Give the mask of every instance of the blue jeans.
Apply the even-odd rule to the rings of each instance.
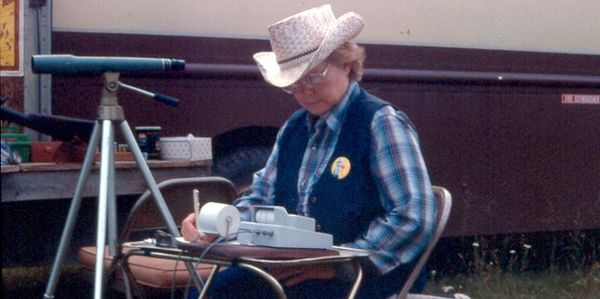
[[[208,291],[208,296],[213,299],[242,298],[270,299],[277,297],[271,286],[267,281],[248,270],[236,267],[231,267],[217,274]],[[315,299],[322,298],[327,299],[346,298],[351,287],[351,283],[345,283],[335,279],[331,280],[312,280],[306,281],[291,287],[283,287],[288,298],[293,299]],[[384,299],[399,291],[410,272],[400,269],[396,269],[391,273],[372,280],[363,281],[356,298],[361,299]],[[424,267],[417,280],[411,289],[411,293],[417,293],[423,290],[426,283],[426,272]],[[190,293],[189,299],[196,299],[199,295],[198,291],[194,289]],[[414,267],[405,267],[410,270]]]

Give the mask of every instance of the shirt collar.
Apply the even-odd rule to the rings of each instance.
[[[349,86],[341,101],[330,109],[325,115],[319,118],[310,114],[309,113],[307,119],[309,127],[314,132],[314,127],[318,122],[320,118],[324,119],[327,125],[331,130],[335,131],[339,126],[344,115],[349,102],[350,102],[350,96],[355,90],[359,88],[357,81],[350,81]]]

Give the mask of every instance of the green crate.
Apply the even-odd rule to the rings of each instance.
[[[1,139],[8,143],[13,142],[28,142],[29,140],[29,135],[27,134],[1,134]]]
[[[21,158],[21,163],[26,163],[30,161],[31,142],[29,141],[15,141],[13,142],[7,142],[11,147],[13,149],[18,153]]]
[[[15,126],[11,124],[12,125],[10,125],[6,127],[2,127],[1,132],[2,135],[7,134],[15,134],[19,132],[19,127]]]
[[[31,142],[29,139],[29,134],[23,134],[15,133],[13,134],[1,134],[1,139],[13,148],[19,155],[21,157],[22,163],[30,162]]]

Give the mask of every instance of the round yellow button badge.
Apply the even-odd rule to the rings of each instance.
[[[332,175],[340,180],[344,179],[349,174],[351,167],[350,161],[345,157],[341,156],[343,157],[339,157],[334,160],[331,166],[331,173]]]

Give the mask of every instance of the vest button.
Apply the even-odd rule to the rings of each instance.
[[[315,203],[316,203],[318,199],[315,197],[311,197],[310,202],[314,204]]]
[[[317,231],[321,231],[321,225],[320,224],[316,224],[315,229]]]

